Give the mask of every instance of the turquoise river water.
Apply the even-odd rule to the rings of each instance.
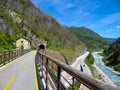
[[[96,54],[95,57],[95,64],[107,75],[118,88],[120,88],[120,76],[117,75],[112,72],[103,65],[101,63],[101,57],[100,56]]]

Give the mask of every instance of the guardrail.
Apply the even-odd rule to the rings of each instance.
[[[117,88],[107,84],[101,82],[97,80],[91,76],[88,75],[75,69],[68,65],[67,65],[59,60],[46,55],[41,52],[37,52],[36,57],[37,70],[39,71],[38,74],[39,72],[38,76],[39,80],[37,81],[39,81],[39,85],[41,85],[41,81],[43,82],[44,88],[40,89],[41,90],[46,90],[44,89],[49,90],[49,89],[56,90],[78,90],[78,88],[76,88],[75,83],[76,81],[83,84],[89,88],[91,90],[120,90],[120,89]]]
[[[0,66],[2,66],[8,63],[21,56],[30,51],[28,50],[6,50],[4,51],[0,51]]]

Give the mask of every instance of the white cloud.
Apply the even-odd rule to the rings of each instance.
[[[66,9],[74,7],[75,5],[71,3],[67,3],[69,4],[64,5],[63,9]]]
[[[115,13],[111,14],[104,18],[98,21],[98,25],[102,25],[103,26],[107,25],[120,21],[120,11],[119,13]]]
[[[93,27],[96,25],[94,24],[89,25],[92,27]]]
[[[119,29],[120,27],[120,25],[117,25],[116,28]]]
[[[107,32],[112,32],[114,30],[110,29],[108,30],[105,31]]]
[[[66,0],[51,0],[53,1],[49,0],[47,1],[51,2],[56,8],[56,10],[61,11],[71,8],[75,6],[74,3],[70,2]]]

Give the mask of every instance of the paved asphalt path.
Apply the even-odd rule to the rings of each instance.
[[[34,63],[36,51],[32,51],[28,53],[15,60],[4,66],[0,68],[0,90],[37,90],[37,82],[36,78],[35,69]]]
[[[80,59],[80,66],[83,66],[82,67],[82,72],[87,73],[85,74],[91,75],[90,69],[88,67],[85,63],[85,59],[89,54],[89,52],[86,52],[85,56],[87,56],[82,59]],[[80,90],[91,90],[89,89],[84,85],[82,83],[79,89]],[[81,67],[80,68],[81,71]]]

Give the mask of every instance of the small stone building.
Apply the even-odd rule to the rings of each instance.
[[[30,49],[31,48],[30,43],[30,41],[26,39],[22,38],[21,38],[16,41],[16,45],[17,49]]]

